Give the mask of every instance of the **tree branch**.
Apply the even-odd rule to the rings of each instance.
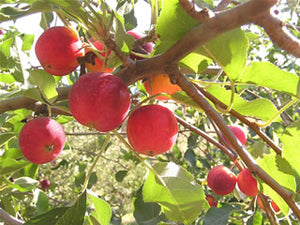
[[[249,153],[239,142],[228,127],[225,122],[222,118],[215,110],[206,100],[202,93],[191,83],[190,83],[177,67],[176,65],[172,65],[166,68],[166,72],[171,76],[173,76],[173,80],[176,80],[176,82],[186,93],[190,97],[200,106],[209,118],[215,122],[217,126],[222,132],[226,138],[231,144],[233,148],[242,160],[252,173],[259,177],[262,181],[268,185],[282,197],[296,215],[299,220],[300,218],[300,209],[295,203],[292,197],[292,193],[284,188],[279,184],[263,170],[259,166]]]
[[[36,100],[32,99],[25,96],[16,96],[18,97],[14,97],[7,99],[1,100],[0,103],[0,114],[1,114],[7,111],[20,109],[23,108],[27,109],[32,110],[34,111],[36,107],[36,102],[39,102]],[[57,102],[59,101],[68,99],[69,89],[70,91],[71,86],[66,86],[68,87],[63,87],[57,88],[58,95],[56,101]]]
[[[14,217],[9,214],[4,210],[0,207],[0,218],[6,223],[4,224],[11,225],[23,225],[24,223],[25,222]]]
[[[229,113],[237,118],[243,123],[247,125],[249,127],[265,142],[273,149],[276,153],[277,154],[281,155],[282,151],[282,149],[275,144],[261,129],[256,123],[257,122],[252,122],[239,113],[232,109],[229,112]],[[199,86],[200,85],[194,84],[197,89],[207,98],[213,103],[217,106],[218,106],[225,109],[227,108],[227,105],[222,102],[209,93],[204,89]]]
[[[198,128],[188,123],[181,118],[175,115],[176,118],[178,122],[186,128],[195,133],[201,136],[206,139],[206,140],[220,149],[231,159],[231,161],[235,162],[237,159],[237,155],[221,144],[213,138]],[[236,166],[240,169],[238,170],[242,170],[242,166],[241,168],[240,164],[236,163]]]
[[[151,58],[137,61],[135,69],[131,68],[132,69],[125,68],[117,73],[127,84],[131,84],[138,80],[154,74],[160,74],[164,72],[165,65],[176,63],[194,50],[208,41],[224,33],[233,29],[252,22],[253,18],[262,14],[269,9],[269,8],[278,1],[269,1],[253,0],[228,10],[216,13],[215,16],[204,21],[200,24],[186,33],[183,37],[164,53],[155,56]]]
[[[253,22],[258,25],[264,28],[264,29],[274,44],[275,44],[282,49],[298,58],[300,57],[300,42],[295,36],[290,33],[286,27],[284,22],[283,22],[277,18],[271,15],[270,11],[267,11],[258,17],[254,18],[253,17]]]

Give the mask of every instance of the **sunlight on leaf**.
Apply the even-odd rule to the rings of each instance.
[[[145,202],[156,202],[160,204],[164,213],[165,213],[166,217],[172,220],[184,223],[185,224],[189,224],[194,221],[201,212],[208,207],[205,197],[204,191],[200,185],[196,183],[193,177],[186,170],[172,162],[167,163],[158,163],[153,166],[153,169],[157,172],[156,176],[153,172],[149,171],[145,182],[143,188],[143,197]]]

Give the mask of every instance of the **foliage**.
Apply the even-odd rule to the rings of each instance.
[[[260,27],[249,22],[225,30],[225,19],[218,29],[201,30],[212,18],[202,21],[192,16],[180,3],[189,1],[164,1],[156,0],[116,1],[20,0],[16,1],[4,0],[0,6],[0,60],[0,209],[27,224],[83,224],[87,225],[104,224],[273,224],[297,224],[300,212],[299,205],[300,168],[298,159],[300,128],[299,99],[300,95],[299,60],[288,52],[281,50]],[[126,121],[117,129],[106,135],[78,124],[71,115],[68,105],[68,90],[82,73],[84,63],[70,74],[63,77],[52,76],[30,61],[37,35],[21,33],[15,25],[6,26],[7,21],[18,21],[36,12],[41,15],[40,27],[44,29],[55,26],[58,21],[77,30],[85,44],[91,36],[99,40],[112,50],[112,54],[105,58],[108,66],[115,68],[114,73],[119,76],[127,83],[132,99],[131,111],[141,104],[158,103],[172,110],[177,117],[180,131],[176,143],[169,152],[156,156],[142,156],[133,151],[126,139]],[[61,155],[53,162],[43,165],[35,165],[26,160],[19,149],[18,134],[26,121],[41,115],[52,117],[64,126],[67,137],[67,142]],[[269,206],[265,211],[258,207],[255,198],[247,197],[236,188],[234,192],[225,196],[218,196],[207,187],[206,176],[210,169],[217,165],[224,165],[237,174],[241,168],[248,167],[258,181],[260,193],[266,197],[264,202],[273,199],[280,208],[280,213],[275,214]],[[181,84],[180,76],[170,72],[171,81],[181,86],[182,91],[169,95],[162,93],[171,100],[161,101],[149,96],[141,82],[156,73],[166,71],[176,64],[192,88]],[[143,30],[155,46],[152,54],[134,53],[136,41],[126,32],[137,27],[140,18],[136,18],[137,10],[142,10],[138,5],[142,3],[151,9],[151,25]],[[220,123],[239,124],[248,130],[248,141],[243,149],[233,142],[229,147],[221,138],[223,132],[228,139],[233,138]],[[300,33],[292,27],[299,27],[299,9],[289,1],[287,5],[282,3],[277,6],[280,14],[285,17],[290,32],[298,38]],[[218,1],[195,1],[199,8],[216,9]],[[209,207],[205,198],[210,193],[218,202],[218,207]],[[39,181],[47,178],[51,184],[49,190],[40,190]],[[130,53],[146,58],[136,63],[129,60]],[[198,99],[204,99],[211,108],[201,108]],[[225,11],[239,6],[227,4]],[[173,62],[172,50],[179,55]],[[0,212],[0,223],[6,220]],[[160,65],[156,58],[163,62],[170,65]],[[180,43],[185,48],[175,50]],[[145,70],[131,69],[132,65]],[[296,23],[289,18],[297,18]],[[194,40],[200,40],[198,46]]]

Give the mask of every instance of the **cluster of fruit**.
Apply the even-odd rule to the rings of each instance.
[[[110,56],[111,52],[110,50],[106,50],[104,45],[99,40],[95,40],[92,38],[88,41],[92,44],[82,42],[75,31],[66,27],[58,26],[47,29],[39,38],[35,46],[36,55],[44,70],[53,75],[59,76],[63,76],[68,74],[75,70],[79,65],[78,59],[84,57],[84,64],[89,72],[104,72],[111,73],[113,72],[113,68],[108,67],[106,59]],[[154,95],[163,92],[169,94],[171,94],[181,90],[179,86],[171,83],[167,74],[158,74],[145,81],[145,88],[148,93]],[[149,42],[142,44],[142,50],[147,53],[151,53],[153,51],[153,47],[152,43]],[[143,36],[133,31],[128,31],[128,34],[134,36],[132,37],[136,40],[143,38]],[[143,58],[130,53],[130,57],[135,60],[139,60]],[[169,99],[163,96],[160,96],[156,99]],[[97,52],[99,57],[93,52],[93,50]]]
[[[226,195],[232,193],[237,186],[240,191],[244,194],[248,196],[257,198],[257,203],[264,211],[265,209],[259,196],[258,195],[258,190],[257,183],[256,179],[252,176],[251,171],[247,168],[243,169],[237,176],[228,168],[222,165],[217,166],[212,168],[209,172],[207,176],[207,183],[209,187],[213,190],[215,194],[220,195]],[[236,137],[239,142],[244,146],[247,140],[247,135],[243,128],[237,125],[230,125],[229,127],[232,132]],[[216,207],[217,203],[212,195],[207,195],[206,198],[211,207]],[[270,201],[271,207],[275,212],[280,212],[278,207],[273,200]],[[225,142],[230,146],[230,143],[224,138]]]
[[[110,51],[106,52],[104,46],[100,41],[91,39],[92,44],[100,53],[102,59],[92,54],[92,48],[87,44],[82,43],[75,31],[65,27],[54,27],[47,30],[39,37],[35,48],[37,57],[45,71],[53,75],[62,76],[71,73],[79,66],[78,58],[85,56],[85,65],[89,72],[80,76],[73,85],[69,94],[69,106],[72,116],[81,124],[102,132],[108,132],[118,128],[127,117],[127,138],[133,149],[141,154],[150,155],[155,155],[164,153],[170,149],[176,141],[178,133],[178,127],[176,118],[168,108],[160,105],[150,105],[140,106],[130,113],[131,100],[127,85],[117,76],[112,73],[114,69],[107,67],[105,60]],[[62,126],[54,120],[46,117],[40,117],[27,122],[23,127],[19,135],[20,148],[25,158],[34,163],[39,164],[47,163],[54,160],[64,148],[66,137]],[[217,166],[210,170],[207,177],[208,186],[218,195],[226,195],[234,191],[237,182],[239,189],[245,194],[253,197],[258,195],[257,182],[252,176],[249,170],[245,169],[237,176],[224,166]],[[171,83],[167,74],[153,76],[143,84],[149,94],[157,94],[162,92],[170,94],[180,91],[180,87]],[[243,146],[247,142],[246,134],[237,126],[228,126]],[[153,48],[151,43],[146,43],[141,46],[149,54]],[[127,32],[137,40],[142,37],[133,32]],[[217,203],[212,200],[212,196],[208,196],[207,200],[215,207]],[[130,57],[136,60],[141,59],[131,53]],[[166,99],[166,96],[158,96],[157,99]],[[229,142],[223,137],[224,141],[230,146]]]
[[[130,94],[126,85],[120,78],[112,74],[113,69],[107,67],[103,59],[97,57],[90,60],[86,60],[85,64],[89,72],[80,76],[78,80],[73,84],[69,94],[69,105],[72,116],[81,124],[97,130],[101,132],[107,132],[119,127],[128,116],[131,104]],[[171,111],[165,107],[158,105],[149,105],[139,107],[130,114],[127,127],[128,139],[133,148],[138,152],[147,155],[154,155],[163,153],[167,151],[172,147],[176,140],[178,131],[178,127],[176,119]],[[87,43],[82,43],[75,31],[69,28],[58,26],[46,30],[38,39],[35,47],[36,55],[44,70],[52,75],[61,76],[68,74],[75,70],[79,65],[78,58],[89,54],[92,50]],[[65,144],[65,134],[61,125],[54,120],[46,117],[39,117],[28,122],[24,125],[19,135],[19,140],[20,148],[25,158],[34,163],[41,164],[53,161],[61,152]],[[105,57],[104,45],[99,41],[91,39],[93,46],[97,48],[103,57]],[[151,43],[147,43],[142,45],[145,51],[150,52],[154,49]],[[133,32],[127,32],[136,39],[142,38],[142,36]],[[142,59],[132,54],[129,56],[136,60]],[[168,75],[162,75],[163,79],[169,80]],[[148,90],[150,84],[146,84]]]

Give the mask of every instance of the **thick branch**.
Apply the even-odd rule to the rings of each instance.
[[[31,110],[35,110],[36,106],[35,103],[36,105],[37,100],[32,99],[25,96],[18,96],[13,98],[5,99],[0,101],[0,114],[1,114],[7,111],[20,109],[23,108]],[[63,87],[57,88],[58,95],[56,101],[60,101],[63,100],[68,99],[68,97],[69,91],[71,87],[69,86],[65,87]]]
[[[4,224],[11,225],[20,225],[24,224],[24,222],[14,217],[9,214],[4,210],[1,207],[0,209],[0,218],[6,223]]]
[[[213,39],[227,31],[229,31],[240,26],[251,23],[252,19],[269,9],[274,3],[274,1],[267,1],[253,0],[229,10],[223,11],[218,13],[213,17],[205,21],[189,31],[177,42],[169,49],[165,52],[151,58],[137,61],[135,69],[126,69],[121,70],[117,73],[127,84],[131,84],[138,80],[150,75],[164,72],[164,66],[176,63],[198,47]]]
[[[186,79],[184,75],[180,72],[176,66],[172,66],[168,68],[167,67],[166,72],[172,76],[174,80],[176,80],[178,85],[200,106],[209,118],[213,120],[229,142],[230,142],[233,148],[243,161],[250,170],[253,173],[257,176],[262,180],[281,196],[286,202],[298,218],[300,220],[300,210],[294,201],[292,197],[292,193],[288,191],[279,184],[263,170],[259,166],[249,153],[239,142],[228,127],[225,122],[220,115],[215,110],[206,100],[202,93],[191,83]]]

